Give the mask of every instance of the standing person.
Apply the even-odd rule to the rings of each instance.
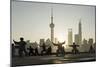
[[[75,54],[79,53],[79,50],[76,48],[80,46],[78,44],[77,46],[74,42],[73,45],[69,45],[69,47],[72,47],[72,53]]]
[[[30,46],[31,47],[27,48],[29,51],[29,56],[33,56],[34,55],[34,51],[33,53],[34,49]]]
[[[62,48],[63,50],[62,45],[65,44],[65,41],[61,43],[59,41],[58,44],[56,44],[52,42],[53,45],[56,46],[57,46],[56,56],[60,56],[58,55],[63,53]]]
[[[65,56],[65,49],[63,45],[62,50],[62,56]]]
[[[38,48],[37,46],[35,49],[35,56],[39,55]]]
[[[25,42],[23,37],[21,37],[19,42],[17,42],[13,40],[15,44],[18,44],[19,46],[19,51],[18,51],[20,58],[23,54],[23,51],[27,57],[27,52],[25,48],[26,44],[26,42]]]
[[[41,45],[42,48],[41,55],[44,55],[44,51],[46,55],[46,46],[44,42],[42,46]]]
[[[13,43],[12,45],[12,57],[16,56],[15,55],[15,47]]]
[[[50,45],[46,51],[46,55],[51,55],[51,47]]]

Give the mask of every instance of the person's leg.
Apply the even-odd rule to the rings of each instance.
[[[74,54],[74,49],[72,49],[72,54]]]
[[[18,54],[19,52],[19,57],[22,57],[23,53],[23,51],[19,49]]]
[[[32,56],[34,55],[33,51],[31,52]]]
[[[43,49],[41,52],[41,57],[43,54]]]
[[[24,48],[23,50],[25,54],[26,57],[28,55],[26,49]]]
[[[29,57],[31,53],[29,51]]]
[[[57,48],[56,55],[57,56],[58,56],[59,50]]]

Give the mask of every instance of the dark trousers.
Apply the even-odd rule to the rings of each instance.
[[[23,55],[23,51],[25,54],[25,56],[27,56],[27,52],[25,48],[23,49],[20,48],[18,52],[20,57],[24,56]]]

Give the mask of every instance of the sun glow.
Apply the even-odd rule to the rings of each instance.
[[[63,42],[67,40],[66,39],[65,35],[61,34],[59,34],[58,33],[57,38],[59,42]]]
[[[63,43],[61,42],[65,42],[65,44],[61,45],[64,46],[66,48],[66,39],[65,35],[60,33],[60,34],[57,35],[57,38],[58,42]]]

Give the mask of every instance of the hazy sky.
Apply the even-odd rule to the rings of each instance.
[[[74,35],[78,33],[78,26],[79,20],[81,17],[82,29],[82,39],[87,39],[91,38],[95,39],[95,7],[93,6],[71,5],[65,4],[67,5],[63,4],[57,4],[43,3],[27,2],[12,2],[12,38],[16,40],[20,40],[19,39],[21,36],[25,38],[25,40],[31,40],[32,42],[37,41],[38,41],[42,38],[46,38],[44,39],[50,38],[50,29],[49,25],[50,23],[51,7],[53,8],[54,22],[55,26],[54,29],[54,37],[58,38],[58,40],[63,41],[65,40],[67,44],[68,34],[68,28],[72,28],[73,32],[73,37],[74,39]]]

